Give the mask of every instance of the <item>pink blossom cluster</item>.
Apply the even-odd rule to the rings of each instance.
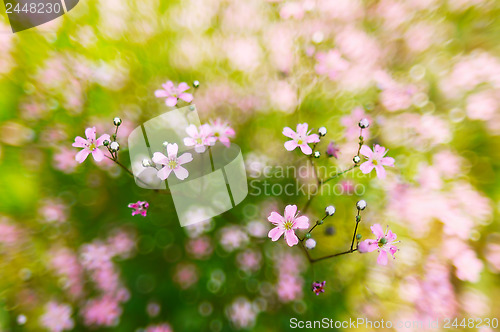
[[[122,230],[117,230],[111,235],[104,242],[97,240],[89,244],[83,245],[80,250],[81,263],[87,273],[98,291],[100,295],[87,300],[80,313],[84,320],[85,325],[90,326],[113,326],[117,324],[122,313],[121,304],[129,299],[129,292],[122,284],[117,266],[112,260],[115,257],[129,257],[135,246],[135,240],[132,234]]]
[[[52,301],[46,305],[44,314],[40,318],[40,324],[50,332],[59,332],[72,330],[74,326],[74,320],[71,318],[72,314],[72,309],[70,305],[66,304],[59,303]]]

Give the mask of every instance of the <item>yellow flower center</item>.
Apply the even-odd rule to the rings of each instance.
[[[89,149],[92,151],[93,151],[97,148],[94,142],[93,142],[89,145]]]
[[[286,220],[284,223],[284,228],[287,230],[291,230],[293,226],[293,222],[289,220]]]
[[[201,138],[197,138],[196,141],[197,144],[200,145],[202,144],[202,139]]]
[[[376,166],[377,164],[378,166],[378,160],[374,159],[372,160],[372,164]]]
[[[167,165],[167,167],[171,168],[169,169],[174,169],[176,168],[178,164],[176,160],[172,159],[171,161],[170,159]]]
[[[302,145],[303,144],[303,140],[302,139],[298,139],[297,142],[298,145]]]

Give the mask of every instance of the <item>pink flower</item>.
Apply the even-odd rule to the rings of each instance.
[[[212,130],[208,124],[201,125],[199,128],[192,124],[186,128],[186,132],[190,137],[184,138],[184,144],[187,146],[194,146],[195,151],[198,153],[202,153],[206,150],[206,146],[210,146],[214,145],[217,140],[217,138],[213,136]]]
[[[75,160],[74,154],[73,150],[65,147],[60,147],[62,148],[59,148],[58,152],[53,155],[53,167],[65,173],[72,173],[77,165],[77,163]]]
[[[273,223],[276,227],[269,231],[268,236],[273,241],[277,241],[284,233],[284,237],[287,243],[291,247],[297,244],[299,240],[298,239],[294,231],[296,229],[307,229],[309,226],[309,219],[305,216],[297,217],[297,205],[287,205],[285,208],[284,217],[277,213],[273,211],[268,218],[269,222]]]
[[[349,65],[347,61],[343,59],[339,51],[335,50],[330,50],[326,53],[322,52],[318,52],[316,56],[317,63],[315,66],[315,72],[321,75],[326,75],[332,80],[336,79],[340,73],[348,69]]]
[[[146,327],[145,332],[171,332],[173,331],[169,324],[164,323],[162,324],[154,325],[150,325]]]
[[[73,329],[74,325],[74,321],[71,317],[72,313],[72,309],[69,305],[65,304],[60,304],[56,302],[49,302],[46,307],[45,313],[41,316],[40,321],[41,325],[47,329],[52,332],[60,332]]]
[[[82,309],[81,312],[86,326],[114,326],[117,324],[122,313],[122,310],[117,300],[109,296],[105,296],[101,297],[101,298],[89,300]]]
[[[149,208],[149,203],[145,201],[137,201],[136,203],[132,203],[128,204],[128,207],[134,209],[134,211],[132,211],[132,216],[134,216],[138,214],[142,215],[144,217],[146,216],[148,208]]]
[[[250,328],[254,326],[258,312],[257,308],[255,308],[249,300],[245,298],[241,297],[238,298],[228,307],[226,312],[228,317],[237,329],[241,329]]]
[[[84,148],[76,154],[75,159],[77,162],[82,163],[86,158],[91,153],[95,161],[100,162],[104,157],[104,153],[98,147],[102,146],[104,141],[110,139],[110,136],[108,134],[104,134],[97,139],[96,138],[96,127],[95,127],[85,129],[86,140],[78,135],[75,139],[75,141],[72,145],[73,147]]]
[[[328,146],[326,152],[329,157],[333,157],[337,159],[338,159],[338,154],[340,150],[340,148],[336,145],[334,141],[331,141]]]
[[[363,145],[360,150],[360,153],[365,156],[369,160],[360,165],[360,170],[365,174],[369,174],[375,167],[377,175],[380,179],[384,179],[386,175],[386,172],[383,166],[394,167],[394,158],[390,157],[384,157],[388,150],[378,144],[374,146],[373,151],[367,146]]]
[[[189,85],[184,82],[180,83],[176,88],[172,81],[168,81],[164,84],[162,84],[162,89],[156,90],[154,95],[158,98],[166,98],[165,104],[170,107],[174,107],[177,103],[179,98],[180,99],[188,103],[190,103],[193,99],[193,95],[189,93],[185,93],[186,90],[190,89]]]
[[[191,153],[185,153],[178,157],[177,158],[178,146],[175,142],[174,144],[167,144],[167,151],[168,157],[163,154],[159,152],[155,152],[152,159],[154,163],[160,164],[165,166],[157,172],[157,176],[162,180],[167,179],[172,171],[178,179],[183,180],[189,176],[189,172],[183,167],[181,165],[191,162],[193,159]]]
[[[302,124],[297,124],[297,133],[290,128],[286,126],[283,130],[283,135],[292,139],[291,141],[287,141],[284,145],[288,151],[293,151],[296,147],[300,147],[301,150],[304,154],[309,155],[312,153],[312,150],[308,143],[316,143],[320,141],[318,134],[313,134],[309,135],[307,122]]]
[[[230,139],[228,138],[231,138],[235,136],[235,130],[230,127],[229,127],[228,123],[219,119],[217,119],[212,122],[211,123],[211,131],[216,140],[218,140],[227,147],[231,146],[230,145]]]
[[[358,247],[359,252],[362,253],[371,252],[377,250],[379,251],[379,255],[377,261],[378,264],[383,265],[387,265],[388,261],[388,253],[390,253],[394,259],[394,254],[399,250],[394,244],[397,237],[392,231],[388,229],[385,235],[380,224],[375,224],[371,227],[372,233],[378,238],[375,240],[369,239],[361,242]]]
[[[324,288],[326,281],[322,281],[324,282],[313,282],[312,285],[312,291],[317,295],[318,295],[325,292]]]

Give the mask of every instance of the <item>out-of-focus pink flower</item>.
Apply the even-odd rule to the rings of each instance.
[[[45,312],[41,317],[40,320],[41,325],[47,329],[52,332],[60,332],[73,329],[74,325],[74,321],[71,317],[72,313],[72,307],[66,304],[62,304],[52,301],[47,304]]]
[[[331,141],[328,146],[326,152],[329,157],[333,157],[337,159],[338,158],[338,154],[340,150],[340,148],[336,145],[334,141]]]
[[[220,119],[216,119],[210,123],[211,130],[212,134],[215,138],[215,139],[219,141],[227,147],[231,146],[230,145],[230,138],[233,138],[235,135],[235,131],[231,128],[227,122]]]
[[[211,255],[213,251],[213,247],[208,236],[203,236],[188,240],[186,244],[186,249],[188,253],[197,259],[206,259]]]
[[[110,296],[105,295],[105,296],[96,299],[92,299],[87,302],[81,310],[81,314],[84,320],[84,324],[87,326],[116,326],[122,313],[122,310],[117,300]]]
[[[213,135],[211,127],[207,124],[203,124],[198,128],[192,124],[185,129],[189,137],[184,138],[184,144],[187,146],[194,146],[194,148],[197,153],[203,153],[206,149],[206,147],[214,145],[217,139]]]
[[[292,151],[296,148],[299,147],[304,154],[309,155],[312,153],[312,148],[307,144],[312,143],[316,143],[320,141],[318,134],[311,134],[308,131],[308,126],[307,122],[302,124],[297,124],[297,132],[293,131],[290,127],[285,127],[283,130],[283,135],[292,139],[293,140],[287,141],[284,145],[287,151]]]
[[[79,262],[76,254],[68,248],[58,248],[50,250],[50,264],[56,275],[64,278],[65,282],[64,288],[67,289],[72,298],[79,298],[83,293],[83,286],[84,282],[83,277],[83,269]]]
[[[129,257],[131,253],[135,248],[136,244],[135,234],[131,232],[123,230],[117,230],[112,235],[107,238],[107,244],[113,256],[119,256],[123,258]]]
[[[363,145],[360,150],[360,153],[365,156],[369,160],[360,165],[360,169],[364,174],[368,174],[375,168],[377,175],[380,179],[384,179],[386,176],[386,172],[383,166],[394,167],[394,158],[390,157],[384,157],[388,150],[378,144],[374,146],[373,151],[367,146]]]
[[[278,213],[273,211],[268,217],[268,221],[274,224],[276,227],[270,230],[267,236],[273,240],[271,241],[277,241],[284,233],[284,237],[288,245],[291,247],[297,244],[299,240],[295,233],[295,229],[307,229],[309,226],[309,218],[306,216],[302,216],[298,217],[297,206],[295,205],[287,205],[285,208],[284,217]]]
[[[321,294],[319,293],[324,293],[325,291],[324,287],[326,283],[326,281],[322,281],[324,282],[313,282],[312,285],[312,291],[317,295]]]
[[[82,246],[80,255],[82,264],[86,269],[99,269],[111,264],[112,252],[108,246],[98,241],[90,244],[86,244]]]
[[[342,57],[339,51],[335,50],[329,50],[327,53],[323,52],[318,52],[316,55],[317,64],[315,66],[315,70],[317,74],[323,75],[327,75],[331,80],[335,80],[339,75],[342,72],[348,69],[349,63],[344,59]]]
[[[375,224],[371,227],[372,233],[378,238],[375,240],[365,240],[360,243],[358,249],[360,253],[371,252],[377,250],[379,251],[379,255],[377,259],[377,263],[381,265],[387,265],[388,261],[388,253],[390,253],[394,259],[394,255],[398,250],[394,244],[397,237],[390,229],[387,229],[387,233],[385,234],[380,224]]]
[[[104,157],[104,153],[98,148],[103,145],[104,140],[110,140],[110,135],[106,134],[101,135],[97,140],[96,137],[96,127],[94,127],[85,129],[86,140],[78,135],[75,139],[75,141],[71,146],[84,149],[76,154],[75,159],[77,162],[82,163],[86,158],[91,153],[95,161],[100,162]]]
[[[199,274],[196,265],[189,263],[179,263],[176,267],[174,274],[173,279],[182,289],[188,289],[197,282],[199,278]]]
[[[486,249],[486,254],[485,252],[486,259],[490,265],[491,270],[496,273],[500,273],[500,244],[490,242],[487,246]]]
[[[144,217],[146,216],[148,208],[149,208],[149,203],[145,201],[137,201],[136,203],[132,203],[128,204],[128,207],[134,209],[134,211],[132,211],[132,216],[134,216],[138,214],[142,215]]]
[[[280,17],[284,19],[288,19],[293,18],[299,20],[303,18],[304,16],[305,11],[301,2],[287,2],[282,5],[280,12]]]
[[[255,324],[255,320],[257,316],[258,312],[251,303],[245,298],[238,298],[231,304],[227,311],[228,317],[231,321],[238,329],[245,328],[250,328]]]
[[[105,265],[91,271],[91,277],[92,281],[96,284],[97,288],[106,294],[111,295],[115,295],[120,288],[121,284],[120,283],[120,278],[118,273],[113,265],[109,264],[110,265]]]
[[[178,179],[183,180],[189,176],[189,172],[181,165],[191,162],[193,159],[192,154],[187,152],[178,157],[177,156],[178,150],[178,146],[176,143],[172,144],[168,143],[167,146],[167,156],[160,152],[155,152],[153,155],[152,160],[154,163],[164,165],[157,173],[158,178],[162,180],[167,179],[172,171]]]
[[[65,173],[71,173],[76,169],[77,163],[75,159],[73,150],[66,147],[60,147],[58,152],[53,155],[53,167]]]
[[[260,270],[259,269],[261,264],[262,256],[260,252],[258,251],[248,249],[238,254],[236,258],[237,260],[238,266],[244,271],[251,272]]]
[[[303,279],[297,276],[286,274],[281,274],[279,277],[279,281],[277,285],[277,290],[278,298],[283,302],[287,302],[294,301],[300,299],[303,295],[303,286],[304,282]]]
[[[220,244],[226,251],[230,252],[235,250],[239,248],[248,243],[248,235],[238,226],[228,226],[221,229]]]
[[[346,195],[351,195],[354,193],[355,187],[353,181],[349,180],[342,180],[340,183],[340,185],[342,189],[342,193]]]
[[[173,331],[169,324],[163,323],[162,324],[150,325],[146,327],[145,332],[173,332]]]
[[[170,107],[174,107],[177,103],[179,99],[189,103],[193,100],[193,95],[185,92],[190,89],[189,85],[185,82],[181,82],[176,88],[172,81],[168,81],[164,84],[162,84],[162,89],[156,90],[154,95],[158,98],[165,98],[165,104]]]
[[[67,220],[67,209],[66,205],[61,202],[62,201],[49,199],[45,200],[39,210],[39,212],[45,222],[50,223],[56,223],[61,224]]]
[[[393,84],[382,91],[380,95],[380,101],[388,111],[393,111],[402,110],[406,109],[411,106],[412,102],[412,98],[416,91],[415,87],[409,86],[402,86],[395,84]]]
[[[466,109],[467,115],[470,119],[487,121],[492,119],[495,115],[500,105],[497,95],[495,91],[488,90],[470,95],[467,99],[467,104]]]
[[[371,123],[373,122],[371,117],[365,113],[365,110],[361,107],[356,107],[352,109],[350,114],[342,117],[340,120],[341,124],[345,127],[345,135],[348,140],[358,139],[360,130],[359,129],[358,124],[360,120],[365,118]],[[369,138],[370,128],[371,127],[363,129],[363,136],[365,140]]]

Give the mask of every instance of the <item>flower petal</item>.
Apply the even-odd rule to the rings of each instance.
[[[294,220],[297,212],[297,206],[295,205],[288,205],[285,207],[285,211],[284,216],[286,220]]]
[[[372,252],[378,249],[378,246],[377,241],[369,239],[367,240],[361,241],[358,246],[358,251],[361,253]]]
[[[305,155],[309,155],[312,154],[312,149],[309,145],[305,144],[303,144],[299,146],[301,150]]]
[[[178,145],[175,143],[171,144],[167,144],[167,151],[168,157],[176,157],[177,155],[178,149]]]
[[[380,265],[387,265],[388,261],[388,255],[386,251],[382,250],[381,250],[377,259],[377,263]]]
[[[110,140],[110,135],[106,134],[101,135],[98,139],[97,138],[96,145],[97,147],[102,146],[104,141],[106,140]]]
[[[298,244],[298,238],[293,230],[287,230],[284,236],[287,243],[290,247],[294,246],[294,245]]]
[[[273,211],[268,217],[268,221],[277,225],[279,224],[281,225],[283,223],[284,219],[281,215],[276,212]]]
[[[284,127],[283,130],[282,134],[287,137],[294,139],[297,136],[295,130],[294,132],[291,128],[287,127]]]
[[[394,158],[390,157],[384,157],[379,160],[380,164],[384,166],[394,167],[394,162],[395,162]]]
[[[185,91],[190,89],[190,87],[186,82],[182,82],[178,84],[177,90],[180,94],[181,93]]]
[[[165,104],[170,107],[174,107],[177,103],[177,98],[172,96],[165,98]]]
[[[377,224],[372,225],[370,228],[372,232],[377,238],[377,240],[383,237],[384,237],[384,232],[380,224],[377,223]]]
[[[83,148],[87,146],[87,140],[79,136],[78,135],[76,138],[75,136],[75,142],[71,145],[74,147]]]
[[[205,145],[196,145],[195,148],[194,148],[197,153],[201,153],[205,152],[206,148]]]
[[[383,166],[381,165],[376,165],[375,167],[377,175],[377,177],[381,179],[385,179],[386,175],[386,172]]]
[[[82,163],[87,157],[90,152],[90,150],[85,148],[86,149],[84,149],[80,151],[76,154],[75,159],[77,162]]]
[[[296,142],[294,140],[290,140],[290,141],[285,142],[284,146],[287,151],[292,151],[298,146]]]
[[[306,137],[306,142],[309,143],[316,143],[320,141],[319,136],[317,134],[313,134]]]
[[[86,128],[85,133],[88,141],[89,140],[95,140],[96,138],[96,127]]]
[[[297,134],[301,136],[307,136],[308,123],[304,123],[302,124],[297,124]]]
[[[180,99],[188,103],[192,102],[194,98],[192,94],[188,93],[182,93],[179,95],[179,99]]]
[[[178,179],[182,180],[186,179],[189,175],[189,173],[185,168],[181,166],[177,166],[177,167],[173,169],[174,173]]]
[[[156,152],[153,154],[152,161],[157,164],[165,165],[168,163],[168,159],[163,153],[159,152]]]
[[[193,159],[192,154],[190,153],[185,153],[178,157],[177,160],[178,164],[180,165],[188,163],[192,161]]]
[[[373,157],[373,151],[368,147],[369,146],[363,145],[360,150],[360,154],[361,154],[370,159]]]
[[[167,179],[170,174],[172,170],[172,169],[168,167],[164,167],[158,171],[157,173],[158,179],[159,177],[162,181],[163,180]]]
[[[194,139],[190,137],[186,137],[185,139],[184,137],[184,145],[187,146],[192,146],[196,145],[196,143],[195,139]]]
[[[198,130],[197,128],[193,123],[186,128],[186,133],[190,136],[194,138],[195,137],[198,135]]]
[[[363,163],[362,163],[360,167],[360,169],[364,174],[368,174],[372,171],[375,166],[371,161],[367,161]]]
[[[104,154],[101,150],[96,148],[92,151],[92,155],[95,161],[98,162],[102,161],[104,158]]]
[[[306,216],[301,216],[296,218],[294,223],[294,227],[300,229],[305,229],[309,228],[309,218]]]
[[[392,242],[396,240],[397,239],[397,235],[390,230],[388,230],[386,237],[388,241],[388,242]]]
[[[166,91],[162,89],[158,89],[160,90],[156,90],[154,94],[155,94],[155,97],[160,98],[165,98],[169,96],[170,94]]]
[[[272,241],[277,241],[285,231],[285,230],[278,227],[276,227],[272,229],[268,232],[268,237],[272,239]]]

